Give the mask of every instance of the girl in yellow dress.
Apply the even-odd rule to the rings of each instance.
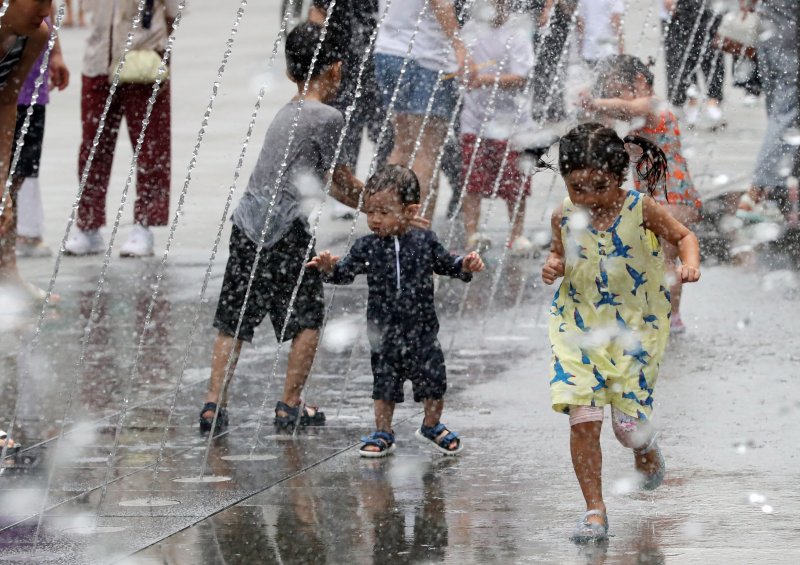
[[[570,441],[573,466],[586,502],[586,511],[571,537],[577,543],[607,539],[608,522],[602,494],[600,434],[606,404],[611,406],[613,430],[620,443],[634,451],[636,470],[642,475],[641,487],[654,490],[662,481],[665,467],[650,420],[655,382],[669,333],[670,299],[659,238],[678,246],[681,263],[679,276],[684,283],[699,280],[699,247],[696,235],[676,220],[650,196],[621,188],[631,161],[628,151],[636,155],[634,169],[652,192],[662,185],[668,161],[658,146],[636,135],[620,139],[614,130],[595,123],[578,125],[560,140],[558,165],[570,195],[551,219],[553,234],[551,251],[541,274],[547,285],[564,276],[551,306],[549,332],[553,356],[550,385],[553,409],[570,415]]]

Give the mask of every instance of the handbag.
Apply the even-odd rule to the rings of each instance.
[[[759,16],[754,12],[737,10],[733,10],[723,16],[717,31],[717,39],[721,49],[726,52],[736,55],[742,55],[751,59],[755,57],[759,33]]]
[[[142,49],[142,50],[130,50],[125,57],[123,65],[119,75],[119,81],[122,83],[151,83],[155,82],[159,75],[159,68],[162,63],[162,56],[155,50]],[[167,66],[161,76],[161,82],[165,81],[169,76],[169,69]]]

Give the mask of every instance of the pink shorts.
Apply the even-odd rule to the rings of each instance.
[[[467,194],[479,194],[484,197],[492,197],[498,177],[501,173],[500,169],[508,142],[501,140],[483,139],[478,149],[466,187]],[[522,195],[529,196],[531,191],[530,177],[526,181],[523,174],[519,170],[517,164],[519,156],[518,152],[510,151],[507,158],[500,180],[496,195],[501,198],[508,201],[516,201]],[[461,138],[463,173],[466,176],[478,137],[473,134],[463,134]]]

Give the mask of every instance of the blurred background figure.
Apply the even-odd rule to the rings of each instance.
[[[564,101],[565,71],[567,60],[568,38],[575,25],[577,0],[547,0],[541,9],[538,22],[540,29],[537,45],[533,89],[533,117],[538,121],[557,121],[566,117]]]
[[[670,15],[664,41],[666,61],[668,100],[676,107],[686,107],[684,116],[685,124],[691,127],[699,123],[702,118],[707,121],[709,127],[714,128],[724,125],[723,116],[720,105],[723,99],[723,87],[725,71],[722,53],[714,40],[722,15],[711,8],[711,3],[706,0],[664,0],[664,8]],[[701,95],[698,71],[702,71],[705,88],[705,96]],[[702,106],[704,97],[704,113]]]
[[[378,143],[381,128],[385,121],[385,117],[375,76],[374,57],[370,50],[370,38],[377,24],[379,0],[338,0],[334,3],[330,0],[313,0],[309,13],[309,21],[322,25],[329,14],[328,32],[342,59],[342,78],[338,94],[330,104],[345,114],[349,105],[354,105],[353,110],[341,150],[343,157],[341,161],[355,171],[359,158],[364,128],[374,145]],[[386,130],[375,155],[370,157],[376,159],[376,168],[385,164],[393,145],[391,124],[387,124]],[[355,210],[335,200],[331,207],[331,216],[336,219],[351,219],[355,217]],[[359,83],[360,72],[360,96],[356,99],[356,88]],[[333,12],[328,13],[333,3]]]
[[[21,89],[17,103],[17,122],[15,132],[15,145],[19,138],[29,109],[32,105],[31,115],[18,162],[13,173],[15,183],[20,186],[17,196],[17,232],[16,253],[17,257],[42,257],[52,255],[52,250],[43,243],[44,215],[39,179],[39,173],[45,127],[46,106],[49,102],[49,92],[51,87],[62,91],[69,85],[69,72],[63,57],[59,40],[56,38],[38,93],[36,103],[32,104],[44,53],[36,60]],[[52,10],[51,17],[45,21],[52,27]]]
[[[791,205],[788,192],[788,177],[798,175],[800,132],[798,128],[798,34],[798,13],[796,0],[762,0],[756,6],[748,5],[748,9],[756,9],[760,19],[760,30],[757,46],[760,78],[766,103],[767,128],[761,148],[758,154],[749,194],[742,198],[739,209],[750,210],[766,197],[775,200],[784,213],[788,212]]]
[[[105,251],[105,244],[99,230],[106,224],[106,199],[117,138],[124,115],[131,143],[134,147],[140,134],[155,80],[155,73],[144,72],[151,76],[134,76],[120,81],[110,106],[79,204],[76,226],[71,232],[65,247],[68,255],[89,255]],[[133,227],[120,249],[121,257],[144,257],[153,255],[154,239],[150,227],[168,224],[171,171],[171,121],[170,80],[163,80],[149,118],[149,123],[137,163]],[[91,28],[87,40],[82,73],[81,117],[83,133],[78,160],[78,180],[80,180],[88,160],[117,66],[123,54],[133,18],[139,11],[139,0],[119,0],[114,2],[97,2],[93,7]],[[125,57],[163,55],[180,4],[179,0],[147,0],[140,25],[135,31],[131,49]]]
[[[624,5],[623,0],[579,0],[576,27],[579,51],[583,60],[593,67],[601,60],[611,55],[625,53],[623,21],[624,13]]]
[[[76,25],[76,19],[78,27],[85,27],[85,19],[84,2],[87,0],[64,0],[65,6],[65,15],[63,25],[66,27],[72,27]],[[77,10],[77,19],[74,15]]]
[[[438,189],[437,157],[441,146],[447,136],[448,123],[456,107],[459,76],[467,66],[467,53],[458,33],[458,25],[454,3],[450,0],[407,0],[401,3],[392,1],[379,32],[375,49],[376,74],[385,110],[393,103],[392,118],[395,140],[389,163],[410,166],[418,177],[422,192],[422,210],[428,221],[433,217]],[[387,7],[387,0],[381,0],[381,14]],[[395,89],[398,95],[392,100]],[[409,45],[413,45],[409,56]]]

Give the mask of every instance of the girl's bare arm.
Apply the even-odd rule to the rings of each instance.
[[[551,247],[550,253],[542,269],[542,278],[545,283],[549,284],[553,284],[557,278],[563,276],[565,271],[564,254],[564,249],[561,237],[561,230],[562,210],[560,206],[553,214],[551,218],[551,228],[552,232]]]
[[[668,212],[651,197],[645,195],[643,204],[644,227],[660,237],[678,247],[680,260],[682,264],[681,271],[681,277],[684,282],[693,282],[699,279],[700,253],[698,240],[695,234],[685,226],[672,217]]]
[[[654,114],[653,109],[653,98],[648,96],[627,100],[620,98],[608,98],[592,99],[589,104],[590,109],[603,115],[617,119],[624,120],[629,120],[634,117],[644,117],[649,118]]]

